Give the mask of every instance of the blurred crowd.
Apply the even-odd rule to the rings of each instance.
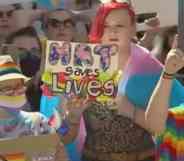
[[[68,6],[67,9],[62,8],[58,8],[51,10],[47,10],[46,8],[40,7],[35,2],[30,4],[28,8],[20,4],[6,5],[0,6],[0,45],[1,55],[7,54],[11,54],[15,61],[19,61],[20,66],[24,75],[33,78],[28,84],[28,88],[26,92],[30,107],[31,111],[39,111],[40,98],[41,94],[40,86],[41,84],[40,77],[44,67],[44,53],[42,49],[42,42],[47,39],[51,40],[62,41],[88,42],[88,34],[90,29],[90,25],[93,19],[95,11],[96,11],[100,2],[96,1],[79,0],[75,2],[75,6],[72,2],[72,7]],[[153,55],[161,62],[164,64],[165,59],[168,52],[171,48],[174,40],[177,33],[177,26],[174,26],[162,28],[159,27],[159,17],[156,15],[149,16],[149,14],[144,14],[142,15],[137,15],[137,22],[141,21],[142,22],[149,26],[149,30],[145,31],[137,32],[137,35],[133,41],[141,45],[150,50]]]
[[[12,59],[18,64],[24,76],[31,78],[26,84],[26,95],[27,103],[23,106],[25,111],[33,112],[40,111],[40,102],[42,94],[41,88],[42,84],[41,77],[44,71],[45,57],[44,40],[49,40],[73,42],[82,42],[86,43],[90,41],[88,36],[92,23],[97,10],[101,2],[97,0],[76,0],[74,1],[69,1],[66,7],[56,7],[51,9],[45,8],[34,2],[30,3],[27,5],[18,4],[6,5],[0,5],[0,55],[11,55]],[[134,43],[147,48],[154,57],[164,64],[168,53],[174,44],[176,47],[177,39],[177,26],[161,27],[159,17],[155,14],[148,14],[135,15],[137,23],[141,22],[148,26],[148,30],[137,32],[132,40]],[[183,85],[184,79],[180,76],[179,80]]]

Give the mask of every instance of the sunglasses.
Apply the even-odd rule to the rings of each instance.
[[[9,10],[11,11],[5,11],[7,12],[1,11],[0,12],[0,18],[6,17],[4,16],[7,15],[5,16],[9,18],[12,17],[14,10]]]
[[[1,86],[0,91],[0,95],[10,95],[8,96],[18,93],[24,93],[26,88],[26,87],[23,81],[17,83],[12,86],[3,86],[5,87]]]
[[[50,18],[48,21],[48,24],[52,26],[53,28],[57,28],[62,26],[66,28],[75,26],[75,24],[72,19],[67,19],[63,21],[58,20],[54,18]]]

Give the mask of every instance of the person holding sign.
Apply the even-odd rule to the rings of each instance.
[[[132,40],[135,34],[135,14],[130,2],[127,0],[123,1],[113,1],[102,5],[98,11],[89,36],[91,42],[106,44],[116,44],[119,46],[120,56],[118,64],[119,64],[119,69],[124,72],[119,84],[119,90],[115,105],[111,106],[104,106],[98,102],[93,102],[87,103],[83,100],[81,104],[71,100],[69,104],[62,107],[68,109],[68,117],[76,120],[76,124],[82,114],[84,116],[85,128],[86,130],[80,131],[81,136],[85,136],[86,133],[86,138],[84,146],[82,150],[82,160],[87,161],[142,161],[140,160],[150,161],[154,160],[154,143],[150,133],[154,132],[157,133],[159,129],[153,129],[152,125],[147,123],[145,117],[145,111],[154,88],[162,72],[162,65],[156,59],[152,57],[149,51],[133,43]],[[178,81],[174,80],[170,100],[170,107],[176,106],[180,104],[184,98],[184,88]],[[78,140],[81,144],[84,138],[82,137]]]

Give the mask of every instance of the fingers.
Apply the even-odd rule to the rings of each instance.
[[[174,39],[172,45],[172,49],[178,48],[178,35],[177,33],[174,37]]]
[[[145,24],[149,26],[150,27],[158,27],[160,25],[160,21],[158,17],[155,17],[145,20]]]
[[[180,57],[180,59],[184,57],[184,53],[178,48],[174,48],[176,49],[170,49],[172,50],[169,52],[174,53],[176,54],[176,56]]]
[[[158,17],[155,17],[148,19],[143,22],[150,28],[146,31],[149,32],[159,32],[160,28],[159,25],[160,27],[160,21]]]

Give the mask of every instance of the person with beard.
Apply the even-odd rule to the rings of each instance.
[[[0,141],[1,139],[10,138],[17,138],[21,136],[36,135],[55,133],[57,129],[55,128],[51,125],[49,120],[44,117],[45,116],[38,112],[26,112],[22,110],[22,106],[26,103],[25,89],[26,89],[25,85],[29,78],[22,74],[19,67],[14,63],[13,59],[8,55],[4,55],[6,56],[0,56]],[[68,158],[65,152],[64,145],[63,147],[63,142],[59,143],[58,144],[58,148],[56,153],[56,157],[59,157],[55,160],[57,161],[68,161]],[[65,136],[62,136],[58,135],[62,138],[61,139],[65,140]],[[70,136],[69,138],[66,134],[67,140],[71,141],[70,140]]]

